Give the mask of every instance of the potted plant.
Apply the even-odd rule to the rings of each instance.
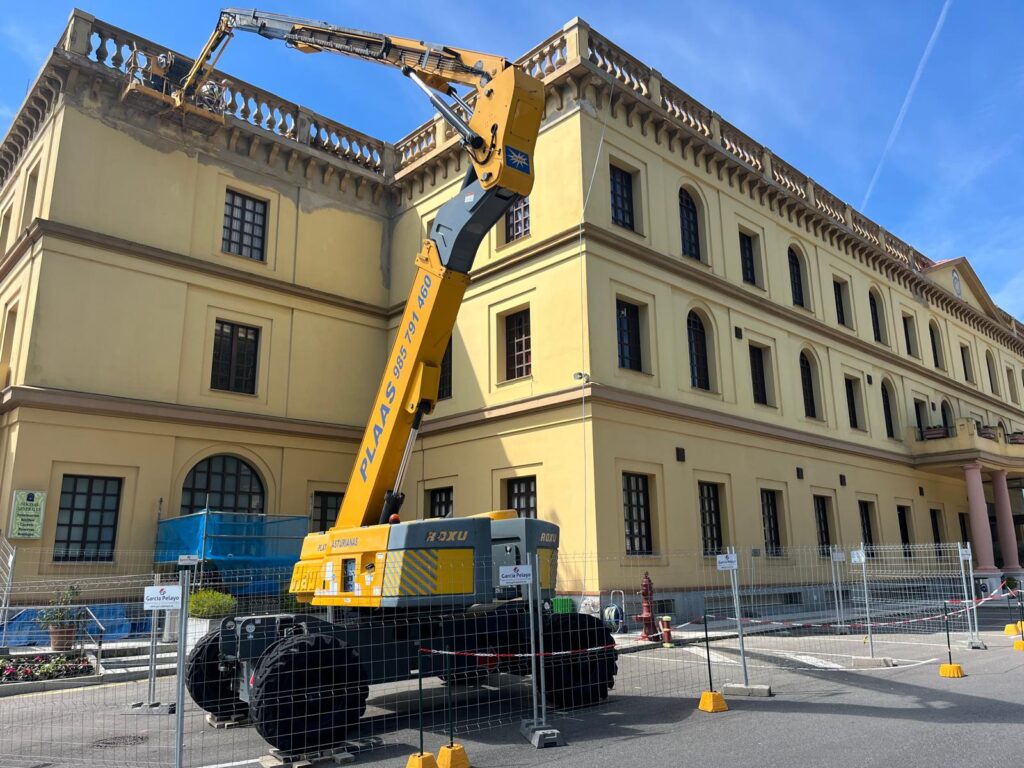
[[[187,631],[187,647],[191,648],[204,636],[219,626],[221,619],[235,613],[237,602],[233,595],[206,587],[195,592],[189,599],[189,611]]]
[[[74,585],[69,585],[57,593],[51,598],[49,607],[39,612],[38,621],[48,629],[51,648],[55,651],[64,651],[72,648],[79,629],[79,625],[84,615],[84,607],[74,605],[81,591]]]

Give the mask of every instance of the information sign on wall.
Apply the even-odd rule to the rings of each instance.
[[[15,539],[40,539],[42,535],[42,527],[46,498],[46,491],[15,490],[13,496],[11,511],[11,523],[8,538]]]

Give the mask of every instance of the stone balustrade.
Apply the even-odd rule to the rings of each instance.
[[[809,180],[807,176],[776,156],[772,156],[772,163],[773,180],[782,187],[803,200],[806,200]]]
[[[763,171],[763,165],[764,147],[748,137],[729,123],[720,120],[721,144],[728,152],[741,161],[759,171]]]
[[[646,98],[650,97],[651,69],[591,29],[588,36],[588,61],[638,95]]]
[[[541,80],[554,73],[566,64],[568,60],[568,52],[567,37],[563,31],[549,38],[520,58],[517,62],[527,73]]]
[[[662,82],[660,105],[668,114],[680,121],[694,132],[708,139],[712,138],[712,112],[680,89],[666,82]]]
[[[292,141],[315,148],[361,166],[377,174],[384,175],[385,143],[314,112],[249,83],[215,69],[210,79],[223,87],[222,107],[224,114]],[[73,16],[71,25],[62,39],[64,50],[81,55],[101,66],[124,72],[126,76],[148,82],[151,74],[151,65],[167,49],[155,43],[125,30],[81,14]],[[180,61],[192,62],[190,58],[171,52]]]

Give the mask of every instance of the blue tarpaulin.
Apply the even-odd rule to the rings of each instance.
[[[203,510],[192,514],[160,521],[158,525],[157,550],[155,560],[157,564],[176,564],[180,555],[193,556],[222,570],[289,568],[299,560],[303,540],[308,532],[309,519],[304,516],[273,516]]]
[[[120,640],[139,635],[147,635],[150,630],[150,617],[129,618],[130,607],[124,604],[100,604],[88,606],[92,613],[103,626],[102,641],[109,642]],[[12,616],[7,631],[7,641],[9,646],[49,646],[49,630],[37,620],[41,609],[32,608],[20,610],[13,606],[11,610]],[[97,639],[101,637],[99,624],[86,613],[84,630],[87,634]]]

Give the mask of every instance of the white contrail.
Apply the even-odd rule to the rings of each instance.
[[[882,170],[888,154],[898,135],[920,79],[943,26],[953,0],[945,0],[934,28],[916,70],[876,168],[866,191],[860,208],[864,212]]]

